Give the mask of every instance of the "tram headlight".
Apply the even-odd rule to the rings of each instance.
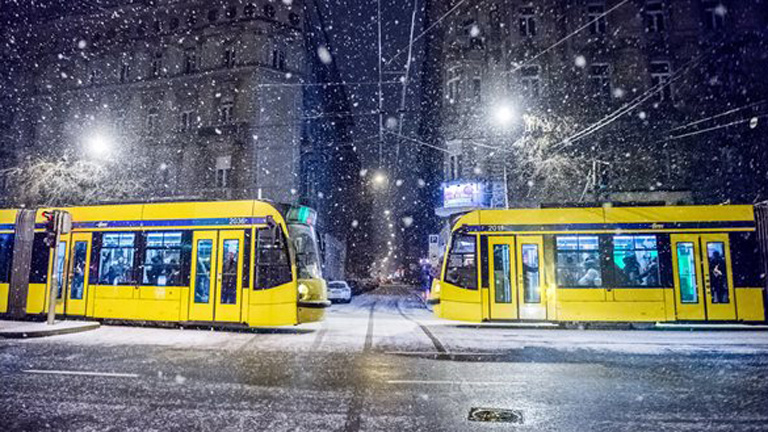
[[[309,295],[309,291],[310,291],[308,286],[304,284],[299,284],[298,289],[299,299],[302,300],[306,300]]]

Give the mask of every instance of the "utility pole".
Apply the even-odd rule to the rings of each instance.
[[[52,254],[54,258],[54,265],[50,281],[50,287],[48,303],[47,324],[52,326],[55,322],[55,311],[58,295],[58,290],[59,284],[62,284],[62,291],[64,291],[63,280],[65,276],[63,271],[67,263],[62,261],[62,273],[59,277],[59,252],[58,248],[62,234],[68,234],[71,230],[72,223],[71,216],[68,212],[59,210],[54,210],[49,212],[44,212],[43,216],[46,220],[46,231],[45,244],[52,250]],[[66,250],[63,250],[64,255],[61,259],[65,261],[66,255]],[[58,280],[61,276],[61,281]]]

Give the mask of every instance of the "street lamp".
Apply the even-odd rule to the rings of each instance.
[[[493,115],[495,120],[497,124],[502,127],[507,127],[511,126],[515,119],[516,115],[515,109],[510,105],[505,103],[498,105],[494,108]]]
[[[382,186],[387,182],[387,178],[385,174],[381,172],[376,172],[378,173],[375,173],[372,179],[374,185],[378,187]]]
[[[109,139],[103,133],[97,132],[92,135],[88,137],[86,141],[88,154],[93,157],[100,158],[106,157],[110,152],[112,147]]]

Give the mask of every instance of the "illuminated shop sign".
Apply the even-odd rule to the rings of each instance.
[[[469,207],[485,207],[489,206],[490,194],[487,193],[485,184],[482,182],[463,181],[465,182],[455,182],[443,183],[442,187],[443,197],[443,208]]]

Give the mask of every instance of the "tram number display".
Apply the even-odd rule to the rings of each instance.
[[[241,218],[229,218],[229,225],[244,225],[248,224],[248,219],[243,217],[239,217]]]

